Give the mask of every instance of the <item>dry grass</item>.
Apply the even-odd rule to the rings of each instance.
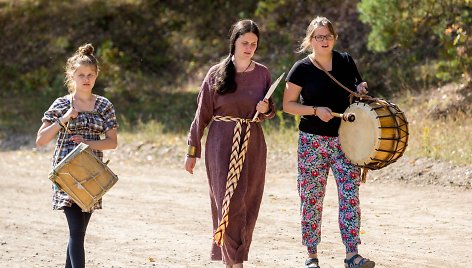
[[[425,119],[417,119],[412,121],[410,125],[410,139],[408,151],[409,155],[420,157],[427,157],[439,160],[446,160],[454,163],[467,165],[472,163],[472,147],[471,143],[472,137],[472,121],[470,117],[463,115],[454,120],[446,119],[437,120]]]
[[[409,131],[410,129],[409,143],[406,154],[415,157],[426,157],[438,160],[448,161],[460,165],[470,165],[472,162],[472,119],[471,115],[472,111],[472,106],[470,102],[471,95],[470,88],[463,84],[449,84],[428,93],[415,96],[406,96],[401,99],[399,105],[405,113],[409,122]]]
[[[472,128],[471,105],[464,101],[463,93],[467,92],[462,84],[445,86],[427,94],[407,95],[397,100],[393,100],[405,114],[409,123],[409,143],[405,155],[415,158],[429,158],[449,162],[456,165],[470,165],[472,161]],[[134,128],[132,132],[120,132],[120,144],[127,144],[130,154],[140,154],[146,150],[145,159],[161,159],[171,166],[181,165],[181,161],[186,152],[187,134],[166,133],[161,124],[152,121],[145,124],[140,124]],[[279,114],[279,120],[271,120],[279,122],[277,126],[270,122],[264,123],[265,136],[271,160],[279,163],[288,157],[293,158],[296,150],[298,131],[292,124],[285,125]]]

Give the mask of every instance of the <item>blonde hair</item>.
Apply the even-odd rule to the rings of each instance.
[[[328,29],[335,38],[336,40],[338,36],[334,29],[333,25],[332,24],[326,17],[318,16],[312,20],[307,28],[306,33],[306,35],[303,40],[297,52],[300,53],[306,52],[312,49],[311,43],[311,39],[313,38],[314,33],[316,29],[323,26],[328,28]]]
[[[95,48],[89,43],[83,45],[78,48],[74,55],[67,59],[67,62],[65,68],[65,84],[68,89],[68,93],[73,93],[75,90],[73,82],[73,75],[77,68],[81,65],[90,65],[94,67],[97,75],[99,71],[98,61],[93,54]]]

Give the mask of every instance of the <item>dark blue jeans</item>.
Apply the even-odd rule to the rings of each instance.
[[[85,268],[85,257],[84,242],[86,230],[88,224],[92,214],[90,213],[82,212],[80,207],[74,203],[71,207],[65,207],[64,212],[67,219],[70,234],[67,251],[67,255],[65,267],[68,268]]]

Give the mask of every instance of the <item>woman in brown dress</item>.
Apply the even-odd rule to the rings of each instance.
[[[249,249],[262,198],[265,179],[266,161],[266,145],[262,128],[259,122],[273,117],[275,113],[272,99],[263,99],[271,84],[271,77],[267,67],[252,60],[258,46],[259,36],[258,26],[252,20],[242,20],[233,25],[229,44],[230,54],[218,64],[210,68],[202,84],[198,97],[198,107],[188,135],[189,151],[185,159],[185,169],[192,174],[196,163],[196,158],[201,158],[201,140],[205,129],[210,123],[205,148],[205,161],[209,187],[213,225],[214,240],[212,244],[211,260],[222,260],[226,267],[235,268],[243,267],[243,262],[248,260]],[[260,114],[253,120],[257,110]]]

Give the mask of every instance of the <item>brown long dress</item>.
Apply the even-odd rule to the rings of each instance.
[[[207,125],[211,123],[208,133],[205,149],[205,161],[209,185],[209,190],[213,223],[213,233],[215,232],[222,217],[222,206],[226,188],[226,183],[229,166],[235,122],[212,121],[213,115],[228,116],[247,119],[252,119],[256,111],[256,104],[263,99],[270,86],[271,80],[270,74],[266,67],[256,62],[254,70],[236,74],[237,91],[221,95],[210,88],[212,81],[211,73],[215,70],[216,65],[210,69],[202,84],[198,97],[198,106],[195,117],[192,123],[188,139],[188,144],[197,147],[197,157],[201,157],[201,139]],[[211,260],[221,260],[226,264],[230,265],[247,261],[249,249],[263,194],[266,166],[266,156],[267,150],[263,132],[260,123],[251,123],[250,136],[245,160],[237,187],[231,199],[229,210],[229,221],[224,238],[224,246],[218,247],[213,241],[211,252]],[[275,112],[272,101],[270,100],[270,113],[266,115],[260,114],[258,119],[262,120],[274,117]],[[243,126],[242,136],[246,130],[246,125]]]

